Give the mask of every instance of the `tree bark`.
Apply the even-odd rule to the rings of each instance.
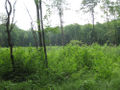
[[[40,16],[41,28],[42,32],[43,44],[45,57],[45,65],[47,69],[48,67],[47,54],[45,39],[45,35],[44,30],[43,23],[42,10],[42,0],[40,0],[39,5],[40,3]]]
[[[27,10],[27,6],[26,9],[31,20],[31,30],[33,37],[35,41],[36,50],[37,48],[38,50],[38,46],[39,46],[36,33],[33,28],[34,24],[33,26],[33,20],[31,15],[30,14],[28,8]]]
[[[39,5],[40,4],[36,3],[36,7],[37,15],[37,24],[38,28],[39,40],[40,47],[42,47],[43,46],[42,41],[42,34],[40,28],[40,17],[39,12],[40,14],[39,9]]]
[[[59,8],[59,12],[60,24],[61,34],[62,46],[64,46],[64,36],[63,25],[62,14],[62,10],[63,9]]]
[[[6,0],[5,5],[6,10],[7,14],[7,20],[6,25],[6,29],[8,37],[8,44],[10,48],[10,54],[11,62],[13,70],[14,72],[15,70],[15,65],[13,53],[13,45],[11,39],[11,32],[13,28],[11,28],[10,21],[10,17],[12,12],[12,8],[11,4],[9,0]],[[10,10],[8,12],[8,9],[7,2],[8,4],[10,8],[9,7]]]
[[[92,43],[95,43],[97,38],[95,34],[96,34],[95,31],[95,25],[94,21],[95,23],[94,13],[94,9],[92,9],[92,21],[93,27],[91,35],[92,41]]]

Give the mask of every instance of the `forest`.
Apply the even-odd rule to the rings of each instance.
[[[3,9],[5,10],[5,14],[0,14],[0,90],[120,90],[120,0],[81,0],[81,3],[79,3],[79,11],[85,14],[89,13],[91,21],[85,24],[75,23],[64,25],[64,14],[66,11],[66,6],[69,6],[66,0],[33,0],[35,8],[35,21],[29,10],[31,9],[24,5],[26,12],[30,21],[30,26],[27,30],[22,28],[18,25],[16,21],[16,17],[17,11],[16,6],[19,6],[18,2],[21,0],[1,0],[4,2]],[[55,11],[56,15],[57,13],[58,19],[59,25],[53,26],[46,23],[51,17],[51,13]],[[100,22],[96,20],[96,13],[97,9],[96,8],[100,9],[104,16],[101,16],[100,19],[104,18],[105,22]],[[57,17],[51,18],[54,19]]]

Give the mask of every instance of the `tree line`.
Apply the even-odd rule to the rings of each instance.
[[[95,34],[97,38],[96,39],[96,43],[100,44],[101,45],[105,44],[106,43],[110,45],[110,44],[114,45],[117,44],[115,43],[120,44],[120,20],[114,20],[108,23],[108,22],[102,24],[100,23],[95,24],[95,26],[96,34]],[[68,25],[64,27],[64,38],[65,44],[67,44],[72,40],[78,40],[82,42],[90,45],[92,42],[91,38],[92,28],[92,24],[81,25],[77,24],[70,24],[72,25]],[[36,44],[32,34],[32,31],[30,30],[22,30],[16,26],[15,27],[12,33],[12,41],[15,47],[16,46],[36,46]],[[50,45],[54,46],[57,45],[61,46],[62,45],[61,40],[61,35],[60,28],[58,27],[49,27],[45,28],[45,30],[46,43],[49,47]],[[8,46],[7,39],[7,35],[5,31],[5,25],[3,24],[1,25],[0,26],[0,46],[8,47],[6,46]],[[36,32],[37,38],[38,40],[38,35],[36,30]],[[115,33],[115,29],[117,29],[117,31],[115,35]],[[117,33],[117,42],[116,39],[116,35]],[[109,27],[107,26],[109,23]]]

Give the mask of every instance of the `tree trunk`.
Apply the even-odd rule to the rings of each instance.
[[[10,48],[10,56],[12,67],[14,73],[15,69],[15,65],[13,53],[13,47],[11,37],[11,32],[13,28],[13,26],[11,26],[13,23],[14,19],[14,15],[15,11],[13,11],[13,14],[12,23],[10,26],[10,18],[12,11],[12,6],[10,1],[8,0],[6,0],[5,3],[5,7],[7,15],[6,29],[8,37],[8,41],[7,39],[8,43],[8,44]],[[15,1],[14,6],[16,3]],[[9,9],[8,7],[9,4]],[[13,7],[13,9],[14,9],[14,8]]]
[[[95,27],[94,20],[95,22],[94,13],[94,8],[92,11],[92,19],[93,29],[91,35],[92,43],[96,42],[97,37],[96,37],[95,33],[96,35],[95,31]]]
[[[10,54],[11,62],[13,70],[14,72],[15,70],[15,65],[13,53],[13,47],[11,39],[11,33],[10,35],[11,32],[9,26],[10,28],[10,16],[8,16],[7,20],[6,27],[8,38],[8,44],[10,48]]]
[[[40,17],[39,12],[40,14],[39,10],[39,6],[37,2],[36,4],[36,8],[37,14],[37,24],[38,28],[39,40],[40,47],[44,46],[42,44],[42,34],[40,28]]]
[[[45,39],[45,35],[44,30],[43,23],[42,10],[42,1],[40,0],[39,4],[40,2],[40,15],[41,27],[42,32],[43,44],[45,57],[45,65],[47,69],[48,67],[47,54],[46,47]]]
[[[64,37],[63,24],[62,15],[62,11],[63,10],[59,9],[59,13],[60,23],[61,35],[62,39],[61,37],[62,41],[62,46],[64,46]]]

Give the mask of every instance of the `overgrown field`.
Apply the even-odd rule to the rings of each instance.
[[[49,68],[47,69],[44,68],[44,60],[42,57],[42,53],[34,48],[32,47],[18,47],[14,48],[14,56],[16,68],[16,72],[12,72],[11,63],[9,55],[9,49],[7,48],[0,48],[0,90],[120,90],[120,46],[117,47],[113,46],[106,46],[108,45],[101,46],[96,44],[90,45],[92,46],[82,45],[84,46],[73,45],[69,44],[63,48],[61,47],[47,47]]]

